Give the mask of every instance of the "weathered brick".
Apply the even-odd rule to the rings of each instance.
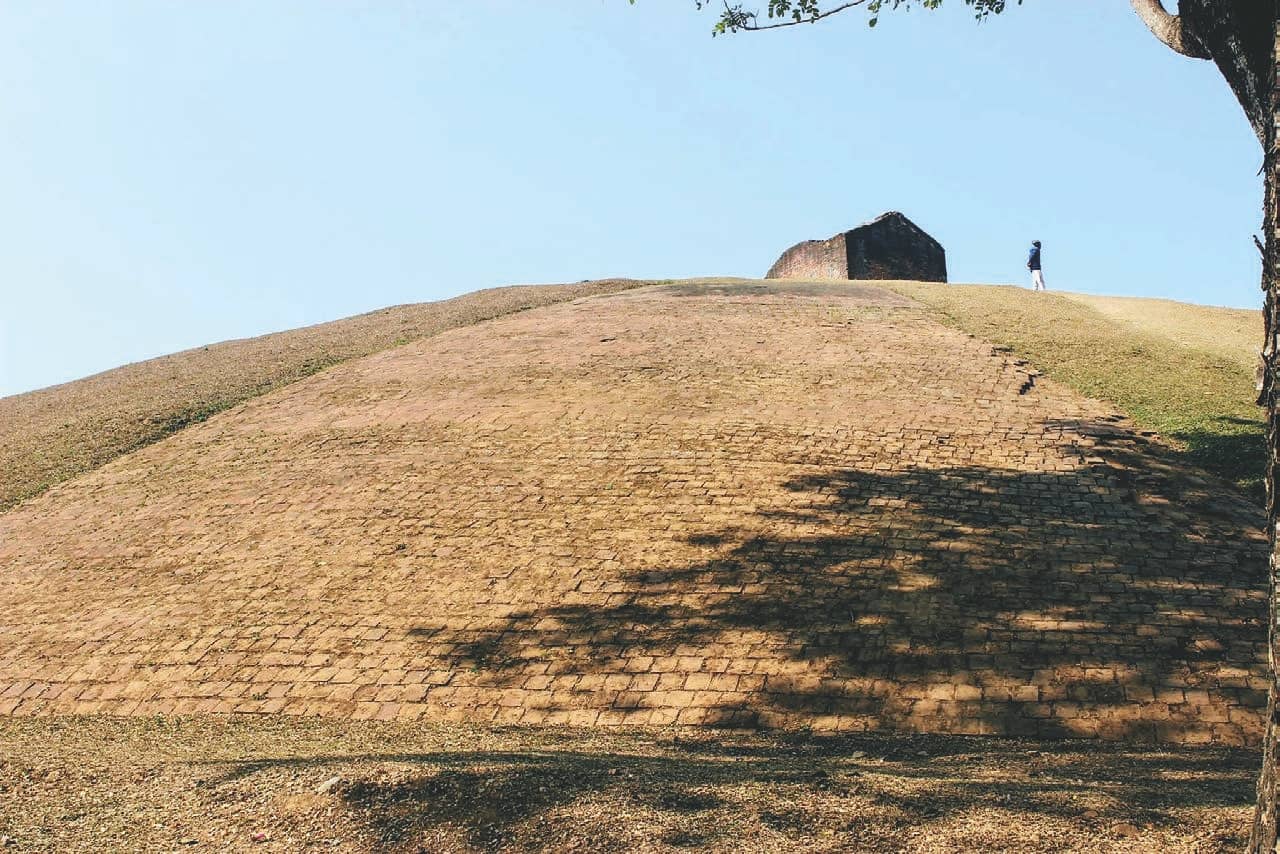
[[[305,379],[121,459],[0,517],[0,714],[224,712],[540,723],[780,725],[852,730],[899,728],[1021,735],[1252,742],[1260,735],[1265,692],[1265,545],[1256,508],[1149,443],[1105,407],[1040,377],[1029,388],[1027,367],[986,343],[941,327],[905,300],[859,284],[790,283],[770,287],[666,288],[536,310],[400,347]]]

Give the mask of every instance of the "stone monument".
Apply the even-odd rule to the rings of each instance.
[[[901,213],[894,211],[885,213],[870,222],[825,240],[804,241],[785,251],[766,274],[766,278],[797,279],[887,279],[947,282],[945,251],[940,244]]]

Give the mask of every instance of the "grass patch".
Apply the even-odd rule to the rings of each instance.
[[[1091,397],[1108,401],[1127,413],[1140,428],[1157,432],[1191,462],[1230,481],[1260,499],[1265,458],[1263,411],[1255,405],[1254,377],[1256,350],[1250,342],[1262,339],[1260,330],[1245,343],[1249,313],[1156,300],[1133,300],[1035,292],[1012,286],[945,285],[893,282],[889,287],[928,306],[948,325],[1008,347],[1048,375]]]

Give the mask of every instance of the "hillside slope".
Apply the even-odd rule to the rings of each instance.
[[[1225,484],[1137,434],[1113,408],[1032,373],[1019,358],[936,322],[929,311],[880,287],[852,284],[738,282],[651,287],[545,307],[417,340],[292,383],[57,487],[0,517],[0,713],[284,712],[362,717],[538,723],[779,725],[1246,743],[1257,739],[1265,697],[1265,546],[1258,509]]]
[[[1052,377],[1089,396],[1107,400],[1132,417],[1139,428],[1157,433],[1189,462],[1228,479],[1260,502],[1265,458],[1263,412],[1255,404],[1254,377],[1262,324],[1258,313],[1146,299],[1035,292],[1019,287],[968,285],[941,286],[919,283],[893,283],[892,288],[929,306],[944,323],[1010,349]]]
[[[1072,293],[1060,293],[1065,298],[1088,306],[1106,317],[1124,322],[1141,331],[1168,338],[1183,346],[1217,355],[1243,369],[1252,370],[1256,363],[1260,343],[1263,339],[1263,321],[1259,309],[1240,309],[1190,304],[1164,299],[1108,296]]]
[[[337,321],[248,339],[224,342],[128,365],[70,383],[0,399],[0,511],[50,487],[251,398],[335,364],[449,329],[539,306],[632,287],[639,283],[619,279],[568,285],[522,286],[489,289],[442,301],[392,307]]]

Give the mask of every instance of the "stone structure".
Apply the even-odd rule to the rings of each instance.
[[[939,243],[899,212],[887,212],[870,222],[826,240],[811,240],[800,243],[785,251],[766,274],[766,278],[805,279],[911,280],[947,282],[945,251]]]
[[[442,333],[339,365],[229,410],[0,513],[0,715],[268,713],[501,724],[778,726],[826,731],[894,730],[1228,744],[1257,744],[1267,721],[1267,593],[1258,573],[1269,553],[1261,508],[1118,421],[1110,407],[1029,373],[1012,355],[943,325],[895,294],[861,283],[778,283],[767,289],[743,283],[657,287],[538,308]]]

